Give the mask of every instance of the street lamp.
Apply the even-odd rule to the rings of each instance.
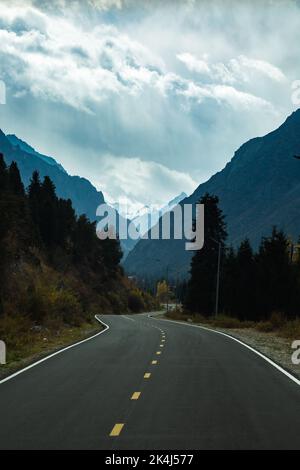
[[[216,291],[215,313],[215,316],[218,316],[219,306],[219,300],[220,280],[220,271],[221,255],[222,243],[218,241],[211,237],[210,238],[211,240],[218,245],[218,255],[217,272]]]

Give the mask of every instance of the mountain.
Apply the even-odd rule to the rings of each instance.
[[[92,221],[96,220],[96,210],[99,205],[105,203],[104,197],[102,192],[97,190],[87,179],[77,176],[71,176],[65,170],[54,158],[43,155],[38,152],[25,142],[14,135],[5,135],[0,129],[0,152],[4,154],[6,163],[9,164],[13,161],[17,162],[23,182],[26,188],[29,184],[33,171],[37,170],[42,178],[48,175],[55,184],[57,194],[60,198],[67,199],[71,199],[72,203],[77,215],[86,214],[88,218]],[[135,244],[135,241],[129,240],[120,241],[124,255],[124,259]]]
[[[7,138],[14,147],[18,147],[25,152],[34,155],[38,157],[50,165],[55,166],[65,173],[66,173],[65,169],[58,163],[57,163],[55,159],[51,157],[43,155],[38,152],[32,147],[25,142],[20,139],[16,136],[16,135],[12,134],[10,135],[6,135]]]
[[[104,197],[102,192],[98,191],[87,179],[76,176],[69,175],[66,171],[61,169],[57,164],[49,163],[49,157],[38,154],[27,144],[23,143],[18,139],[8,138],[0,129],[0,151],[4,154],[6,163],[9,164],[14,160],[18,165],[25,188],[29,185],[30,179],[34,170],[38,170],[42,179],[45,176],[49,176],[55,184],[58,196],[65,199],[71,199],[77,214],[86,214],[90,220],[95,220],[95,212],[99,204],[104,203]],[[11,139],[14,143],[19,142],[17,145],[11,143]],[[24,148],[33,150],[28,151]]]
[[[229,234],[228,244],[236,245],[247,236],[256,249],[262,236],[268,235],[273,225],[283,229],[290,237],[297,241],[300,231],[300,162],[292,156],[300,154],[300,110],[297,110],[276,130],[263,137],[254,138],[241,146],[224,169],[199,186],[191,196],[183,200],[180,204],[189,203],[194,204],[207,192],[218,196],[225,215]],[[128,273],[143,277],[160,278],[169,267],[169,274],[174,277],[187,277],[191,258],[191,252],[185,252],[183,240],[143,240],[138,243],[125,262],[125,268]]]

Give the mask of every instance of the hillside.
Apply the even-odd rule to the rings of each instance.
[[[41,178],[49,176],[54,183],[56,188],[57,195],[64,199],[71,199],[72,203],[77,215],[85,214],[92,221],[96,220],[96,210],[99,205],[105,202],[104,197],[102,192],[97,190],[87,179],[77,176],[72,176],[67,173],[64,168],[51,157],[39,153],[29,145],[14,135],[5,135],[0,129],[0,150],[5,156],[5,160],[8,165],[15,161],[18,165],[24,186],[28,187],[32,174],[36,169],[39,173]],[[136,243],[130,240],[125,240],[120,243],[125,257]]]
[[[297,240],[300,233],[300,162],[292,157],[296,154],[300,154],[300,110],[297,110],[276,130],[265,136],[252,139],[239,148],[232,159],[223,170],[216,174],[205,183],[200,185],[193,194],[182,202],[195,204],[206,192],[217,195],[220,199],[220,205],[226,216],[229,237],[228,244],[236,245],[247,236],[256,248],[261,237],[270,233],[271,226],[276,225],[282,229],[290,236]],[[125,268],[129,273],[144,277],[161,277],[168,267],[172,276],[185,277],[188,273],[191,254],[184,251],[184,242],[176,240],[140,240],[125,262]]]
[[[80,328],[92,323],[95,314],[104,313],[121,313],[153,308],[155,303],[150,295],[141,291],[126,277],[120,264],[122,254],[118,240],[99,240],[96,235],[95,224],[89,221],[85,215],[77,217],[70,201],[58,197],[53,183],[48,176],[41,180],[37,172],[33,173],[29,189],[25,191],[17,164],[6,165],[2,154],[0,154],[0,330],[0,336],[7,344],[10,360],[24,358],[41,349],[41,334],[47,337],[56,347],[62,340],[62,330],[69,337],[74,328]]]

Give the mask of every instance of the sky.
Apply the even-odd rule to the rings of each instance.
[[[169,1],[143,0],[0,0],[0,79],[6,84],[6,105],[0,105],[0,126],[5,133],[14,133],[42,153],[55,157],[69,173],[87,177],[112,202],[127,202],[132,210],[145,205],[161,206],[184,190],[189,195],[201,183],[225,166],[239,146],[251,138],[266,134],[280,125],[296,108],[291,99],[293,81],[300,79],[299,47],[300,41],[300,6],[297,0],[218,1],[176,0]]]

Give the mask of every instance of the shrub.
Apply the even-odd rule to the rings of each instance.
[[[235,329],[236,328],[241,328],[241,324],[243,323],[239,320],[235,318],[224,315],[217,315],[219,316],[215,317],[211,320],[211,324],[216,327],[225,328],[231,328]]]
[[[143,299],[143,298],[140,292],[136,290],[137,291],[133,291],[129,294],[128,301],[128,307],[132,312],[137,313],[141,312],[145,309],[145,305]]]
[[[276,328],[277,329],[281,328],[286,322],[286,319],[284,315],[280,312],[272,312],[270,319],[271,320],[269,320],[272,325],[275,331]]]
[[[272,321],[263,321],[265,322],[261,322],[257,323],[256,328],[258,331],[268,333],[274,331],[275,328],[271,322]]]
[[[290,321],[287,322],[283,325],[278,334],[283,337],[296,340],[300,340],[300,318],[297,318],[297,319]]]

